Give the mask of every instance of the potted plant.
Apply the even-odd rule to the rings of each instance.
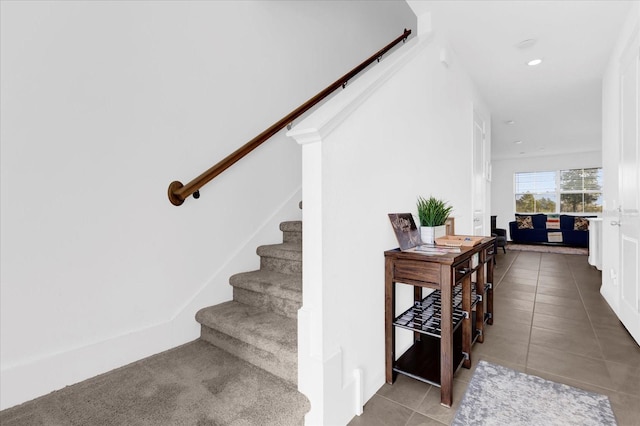
[[[435,238],[446,235],[446,228],[445,224],[453,208],[444,201],[431,196],[427,199],[418,196],[417,206],[422,242],[428,244],[435,244]]]

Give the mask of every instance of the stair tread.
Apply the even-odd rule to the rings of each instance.
[[[241,288],[286,299],[297,301],[302,301],[302,279],[301,275],[295,274],[285,274],[274,271],[261,269],[261,270],[239,273],[231,276],[229,281],[232,286]]]
[[[301,244],[297,243],[292,243],[283,243],[259,246],[256,251],[259,256],[267,257],[271,257],[290,260],[302,261],[302,248]]]
[[[284,232],[302,232],[302,221],[285,221],[280,224],[280,230]]]
[[[221,304],[201,309],[196,315],[196,320],[201,324],[228,335],[263,350],[297,362],[297,321],[274,313],[268,310],[247,305],[234,301],[229,301]]]

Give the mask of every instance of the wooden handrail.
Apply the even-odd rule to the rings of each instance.
[[[406,41],[412,30],[405,29],[402,35],[397,38],[329,86],[251,140],[184,186],[180,181],[171,182],[168,189],[168,198],[172,204],[178,206],[182,204],[187,197],[193,194],[195,198],[199,198],[199,189],[256,148],[260,145],[325,98],[339,87],[345,87],[348,81],[375,61],[379,61],[383,55],[401,41]]]

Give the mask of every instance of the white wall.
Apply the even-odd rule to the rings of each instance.
[[[583,168],[602,167],[602,153],[598,151],[561,155],[531,157],[493,160],[492,164],[493,168],[492,172],[491,193],[493,194],[491,202],[491,215],[497,215],[497,227],[507,230],[508,239],[510,239],[508,222],[515,220],[514,175],[517,172],[542,171],[551,171],[575,168]]]
[[[612,220],[618,221],[620,217],[617,209],[620,205],[619,180],[620,154],[619,146],[620,136],[621,109],[620,80],[620,61],[634,31],[639,31],[640,25],[640,2],[636,0],[627,19],[620,32],[603,76],[602,97],[602,122],[603,136],[602,141],[604,192],[603,209],[603,234],[602,283],[601,292],[614,311],[618,312],[620,289],[617,278],[620,273],[620,236],[619,227],[609,225]]]
[[[293,129],[290,134],[303,145],[303,190],[305,194],[304,227],[304,303],[299,315],[299,388],[310,398],[312,408],[306,419],[307,424],[345,424],[384,382],[384,251],[398,246],[387,214],[393,212],[415,212],[416,196],[430,194],[448,199],[455,209],[457,233],[470,233],[472,229],[471,183],[473,112],[474,104],[485,117],[489,116],[465,72],[457,66],[445,67],[439,60],[439,52],[446,41],[438,34],[415,39]],[[410,305],[412,292],[407,288],[399,298]]]
[[[196,338],[200,329],[193,318],[196,309],[232,298],[228,275],[259,266],[255,245],[279,241],[278,221],[300,217],[300,148],[281,133],[203,189],[200,200],[188,199],[182,207],[171,206],[165,193],[171,180],[187,182],[286,114],[416,22],[405,2],[236,1],[24,2],[1,1],[1,9],[1,361],[1,409]]]

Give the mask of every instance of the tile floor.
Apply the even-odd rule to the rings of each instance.
[[[623,426],[640,425],[640,348],[627,333],[600,294],[601,273],[587,264],[587,256],[510,251],[499,255],[494,278],[496,285],[494,296],[495,321],[493,326],[487,326],[485,342],[473,346],[471,370],[460,368],[454,378],[454,403],[451,409],[440,406],[439,388],[399,375],[394,385],[384,384],[366,404],[362,415],[354,417],[349,426],[406,426],[450,424],[479,359],[583,389],[608,395],[619,425]]]

